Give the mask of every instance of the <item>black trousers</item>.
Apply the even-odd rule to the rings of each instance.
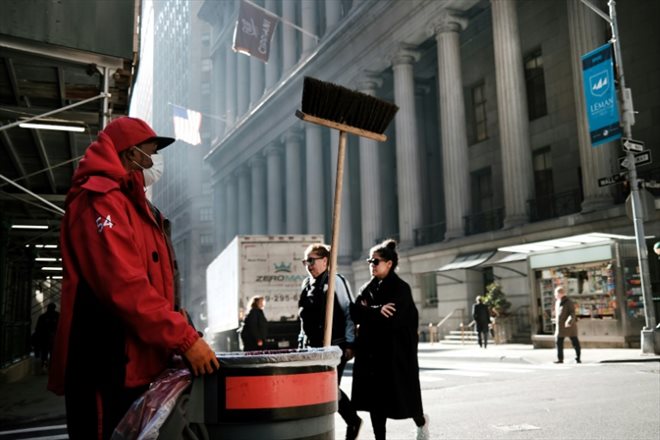
[[[487,327],[484,329],[477,329],[478,343],[481,348],[482,344],[482,335],[483,337],[483,346],[486,347],[487,345],[489,328]]]
[[[66,387],[65,394],[65,402],[69,440],[103,440],[110,439],[114,430],[134,401],[148,389],[147,385],[138,388],[108,387],[101,387],[90,384],[80,383],[74,383]]]
[[[557,357],[559,361],[563,361],[564,357],[564,336],[556,336]],[[579,340],[577,336],[572,336],[568,338],[570,338],[572,345],[575,350],[577,360],[580,360],[581,353],[581,349]]]
[[[359,419],[358,415],[351,402],[347,395],[339,387],[339,394],[338,411],[340,415],[347,425],[355,425]],[[348,361],[343,354],[337,369],[338,387],[341,382],[342,375]]]

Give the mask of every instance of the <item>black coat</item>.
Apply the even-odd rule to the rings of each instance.
[[[356,410],[377,411],[389,418],[396,419],[410,418],[422,414],[422,405],[417,354],[418,334],[418,311],[413,301],[410,286],[398,277],[393,271],[381,282],[375,278],[363,286],[355,302],[351,307],[351,314],[356,325],[358,325],[355,361],[353,369],[352,402]],[[380,313],[381,306],[394,302],[396,311],[392,317],[386,318]],[[366,300],[367,306],[361,304],[362,300]]]
[[[245,319],[243,328],[241,332],[241,336],[244,346],[244,351],[261,350],[265,349],[264,345],[260,346],[258,344],[259,339],[264,343],[267,336],[267,319],[266,319],[263,311],[259,308],[252,308]]]
[[[491,321],[490,318],[490,314],[487,305],[480,303],[474,303],[472,311],[473,318],[476,324],[476,330],[479,332],[483,332],[488,330],[488,327]]]

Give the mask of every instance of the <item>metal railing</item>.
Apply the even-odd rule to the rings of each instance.
[[[454,323],[458,318],[458,323],[461,327],[464,321],[465,308],[457,308],[452,311],[447,315],[437,324],[429,323],[429,338],[431,343],[438,342],[444,338],[445,334],[445,328],[449,326],[447,323],[451,318]],[[460,317],[453,315],[460,313]]]
[[[464,217],[465,229],[465,235],[471,235],[501,229],[503,226],[504,212],[504,208],[498,208],[493,210],[472,214]]]
[[[444,240],[446,229],[446,222],[440,222],[422,226],[414,230],[414,238],[416,246],[440,242]]]
[[[558,193],[544,195],[528,201],[531,222],[539,221],[575,213],[580,212],[581,208],[582,196],[579,189],[575,189]]]

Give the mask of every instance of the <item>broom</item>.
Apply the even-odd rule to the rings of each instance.
[[[328,287],[326,303],[323,344],[326,348],[331,345],[331,341],[336,271],[340,226],[341,204],[341,195],[343,187],[343,182],[345,151],[348,133],[382,142],[387,139],[383,133],[395,115],[398,110],[397,106],[369,95],[310,77],[304,77],[302,100],[302,110],[297,110],[295,115],[304,121],[339,130],[339,141],[332,223],[332,234],[330,254]]]

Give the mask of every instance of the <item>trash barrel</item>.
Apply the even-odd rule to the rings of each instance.
[[[337,410],[338,392],[336,367],[340,361],[342,351],[337,347],[281,350],[250,352],[218,353],[220,368],[215,374],[202,376],[194,379],[185,409],[187,422],[191,425],[197,425],[196,430],[207,431],[200,436],[213,439],[250,440],[334,440],[334,414]],[[169,429],[164,426],[161,434]]]

